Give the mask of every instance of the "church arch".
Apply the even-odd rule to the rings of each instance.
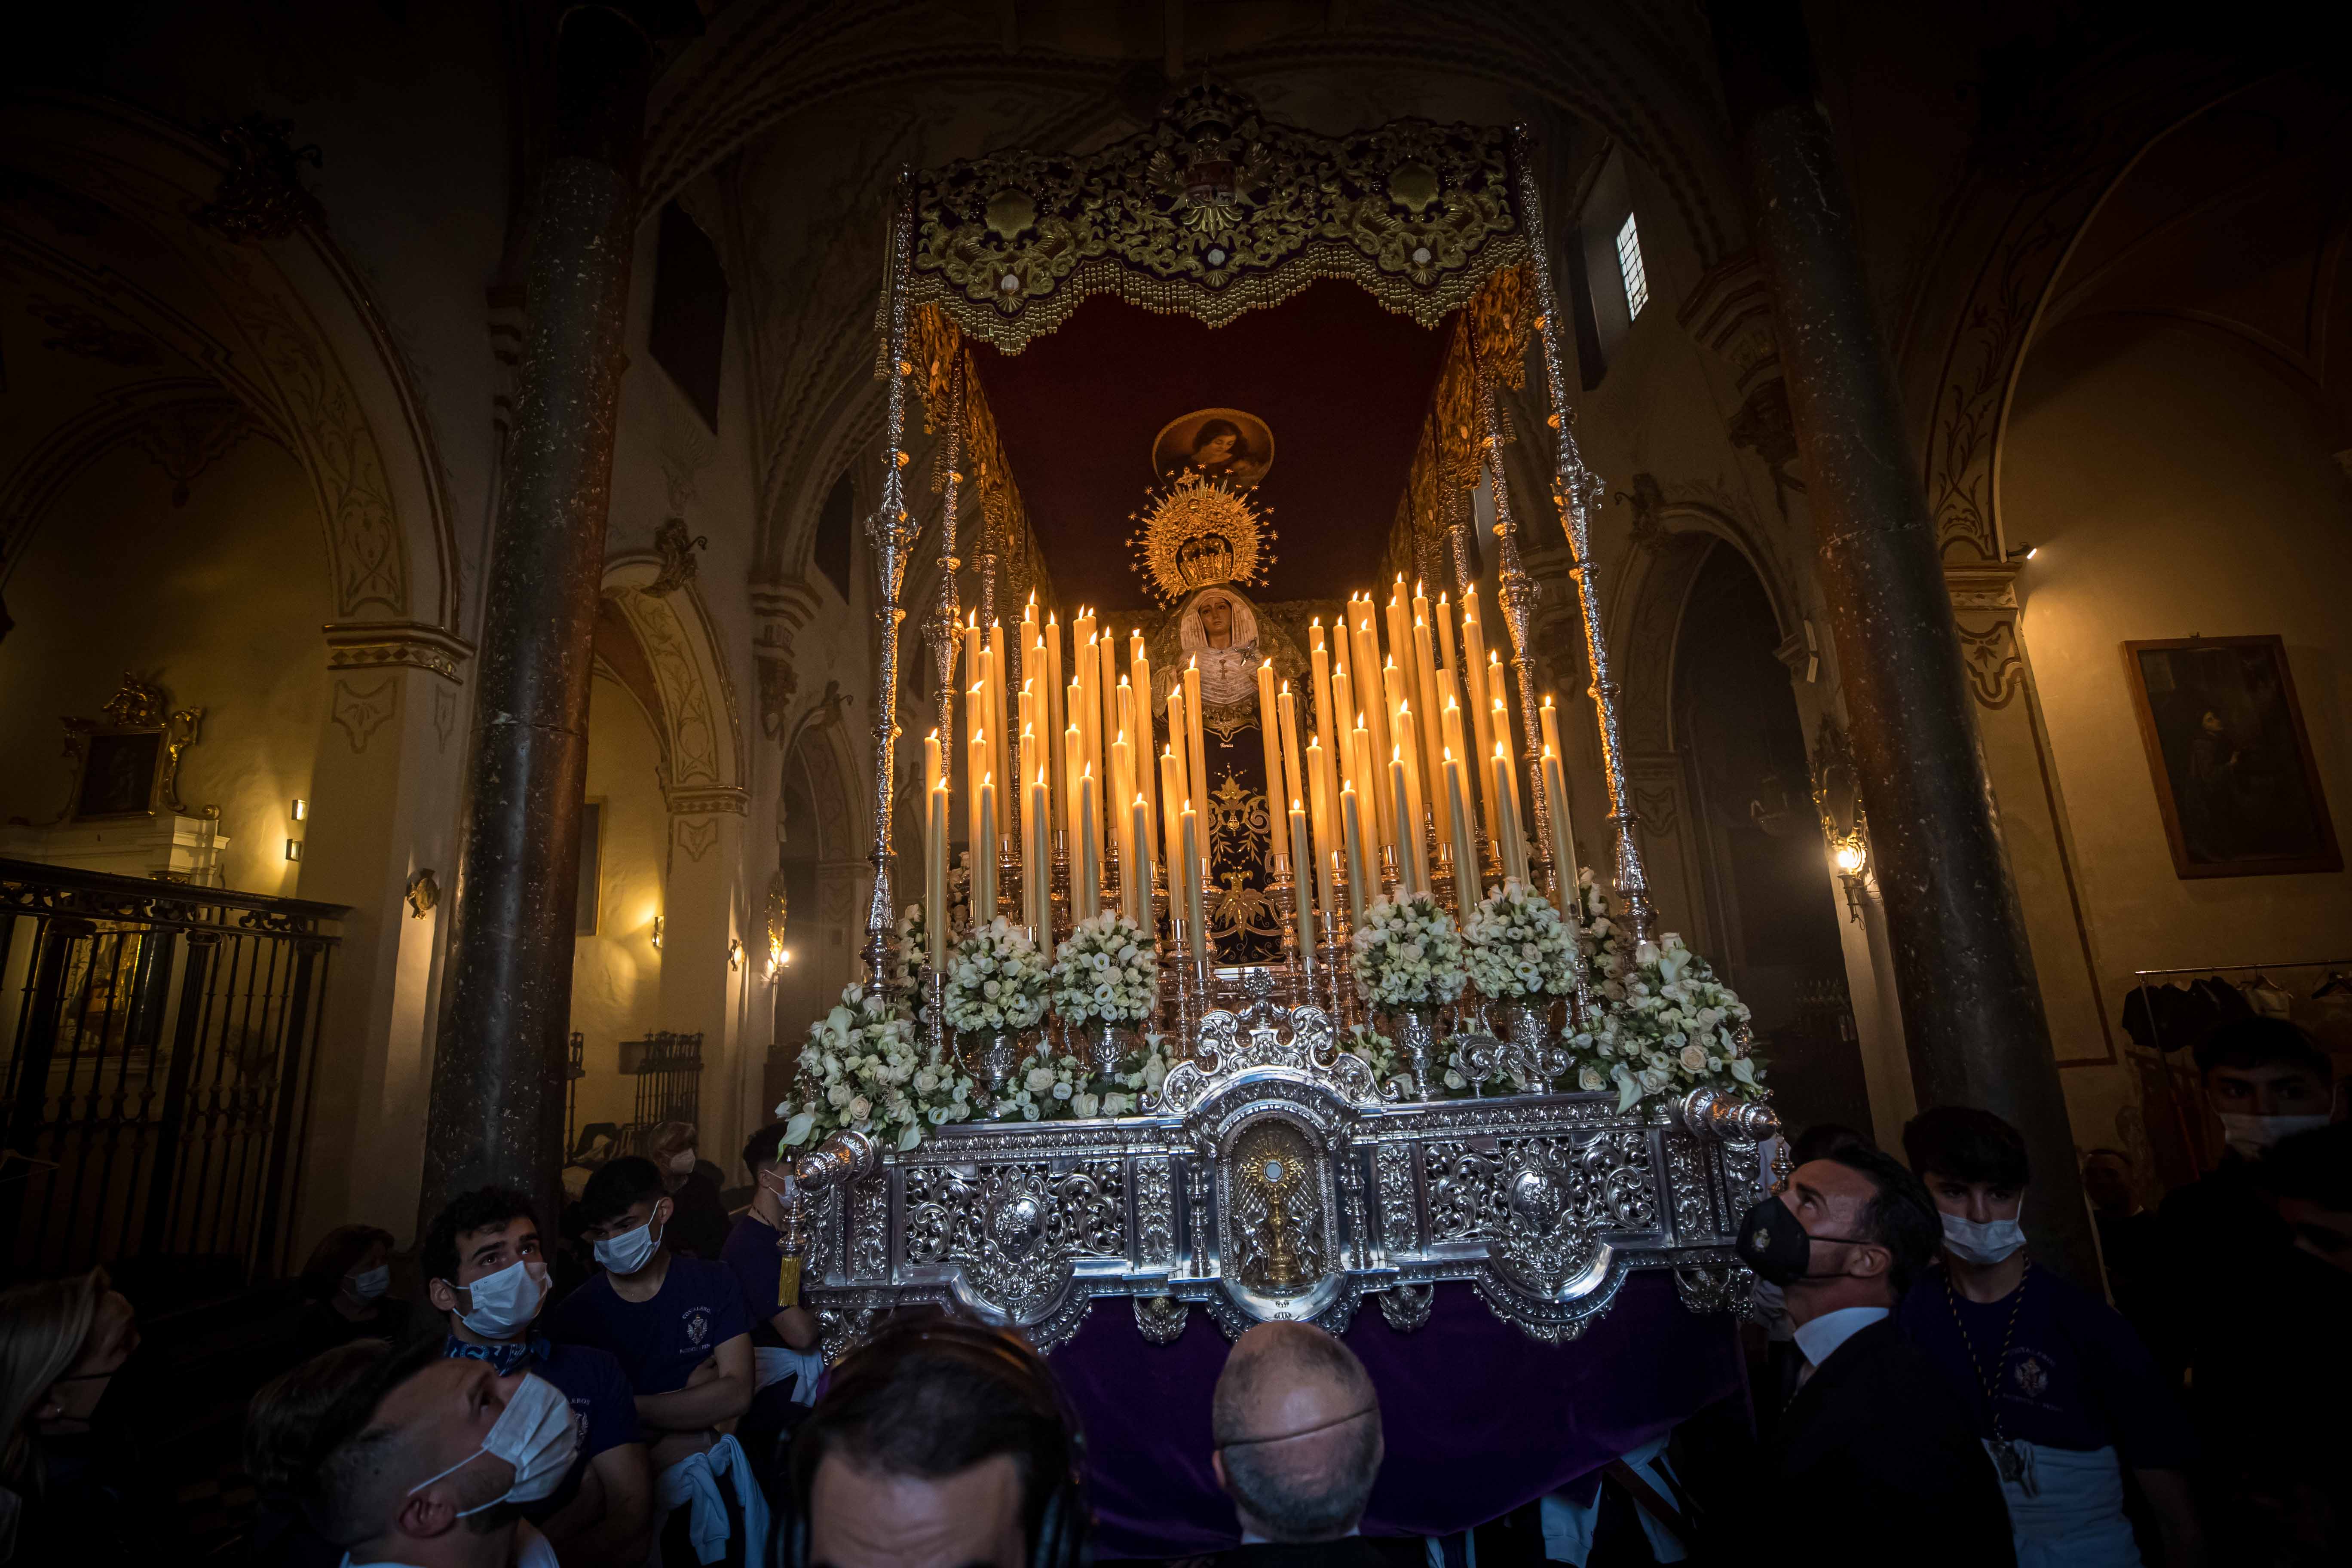
[[[665,584],[660,557],[639,553],[622,556],[608,564],[602,585],[606,601],[629,626],[642,650],[658,700],[658,712],[650,712],[664,744],[667,791],[674,814],[743,809],[748,786],[745,750],[735,689],[719,634],[695,584]]]
[[[457,552],[434,439],[401,358],[361,279],[300,194],[255,173],[268,150],[250,126],[223,134],[247,155],[245,162],[151,115],[113,100],[67,95],[27,95],[0,110],[0,138],[16,178],[0,200],[0,275],[27,291],[68,295],[73,310],[126,345],[146,341],[202,369],[257,428],[295,455],[318,498],[337,626],[388,632],[415,650],[400,659],[455,675],[460,598]],[[11,500],[36,501],[61,468],[91,461],[109,446],[87,417],[58,425],[20,456],[1,488]],[[37,516],[18,511],[0,523],[0,539],[33,525]]]

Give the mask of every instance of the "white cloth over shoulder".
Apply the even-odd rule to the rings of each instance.
[[[2119,1457],[2112,1446],[2084,1452],[2012,1439],[2024,1465],[2021,1479],[2000,1481],[2012,1524],[2012,1535],[2019,1568],[2142,1568],[2143,1560],[2123,1507],[2124,1491]]]
[[[797,1373],[799,1380],[793,1393],[793,1402],[803,1405],[814,1405],[817,1383],[825,1369],[822,1352],[775,1347],[754,1347],[755,1393]]]
[[[517,1521],[511,1561],[514,1568],[562,1568],[556,1553],[545,1538],[528,1521]],[[387,1560],[372,1560],[368,1564],[355,1564],[347,1552],[341,1559],[341,1568],[406,1568]]]
[[[724,1559],[730,1529],[726,1497],[730,1489],[741,1512],[744,1534],[743,1562],[750,1563],[766,1563],[770,1523],[767,1505],[743,1449],[734,1436],[720,1436],[708,1451],[684,1458],[662,1470],[656,1480],[656,1517],[661,1519],[681,1506],[691,1510],[688,1532],[699,1563],[707,1564]]]

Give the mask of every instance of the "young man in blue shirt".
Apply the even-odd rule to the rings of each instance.
[[[2146,1347],[2117,1312],[2028,1257],[2018,1218],[2031,1177],[2024,1140],[2010,1124],[1987,1110],[1947,1106],[1922,1113],[1904,1130],[1905,1152],[1937,1207],[1944,1236],[1940,1278],[1929,1277],[1907,1294],[1899,1311],[1904,1332],[1935,1362],[1973,1413],[2001,1481],[2020,1568],[2137,1568],[2143,1561],[2124,1509],[2126,1468],[2147,1502],[2162,1538],[2164,1568],[2196,1568],[2205,1557],[2186,1474],[2196,1454],[2191,1427]]]
[[[816,1348],[819,1328],[814,1313],[797,1300],[788,1306],[780,1300],[782,1278],[778,1247],[782,1202],[790,1181],[779,1165],[778,1152],[787,1124],[779,1121],[755,1131],[743,1150],[743,1161],[754,1184],[753,1201],[730,1229],[722,1257],[740,1286],[752,1323],[755,1347],[808,1352]]]
[[[515,1191],[487,1187],[459,1194],[432,1221],[420,1249],[428,1301],[446,1321],[446,1357],[482,1360],[502,1377],[530,1371],[556,1386],[571,1403],[579,1442],[571,1473],[553,1495],[526,1511],[570,1568],[619,1568],[643,1562],[646,1544],[652,1475],[640,1433],[633,1391],[615,1359],[595,1349],[551,1342],[533,1326],[546,1297],[548,1279],[536,1215],[528,1198]]]
[[[661,1242],[675,1206],[661,1170],[649,1160],[632,1155],[607,1163],[590,1178],[580,1203],[583,1232],[604,1270],[570,1293],[550,1317],[551,1338],[606,1351],[619,1362],[635,1394],[636,1415],[647,1433],[656,1481],[656,1511],[674,1510],[674,1520],[661,1526],[666,1561],[686,1548],[675,1523],[695,1501],[693,1531],[698,1538],[729,1537],[730,1563],[739,1550],[751,1562],[764,1550],[765,1520],[748,1479],[749,1464],[730,1430],[751,1406],[755,1384],[750,1325],[738,1285],[723,1262],[676,1257]],[[726,1502],[720,1477],[732,1477],[740,1527],[715,1512]]]

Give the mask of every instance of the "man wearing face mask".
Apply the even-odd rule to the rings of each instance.
[[[584,1234],[604,1270],[565,1298],[551,1316],[547,1333],[556,1341],[604,1349],[616,1358],[635,1392],[638,1418],[646,1431],[656,1478],[655,1512],[667,1562],[758,1561],[765,1548],[765,1508],[743,1449],[730,1430],[751,1406],[754,1385],[751,1342],[740,1289],[723,1262],[673,1257],[663,1239],[676,1208],[661,1169],[643,1157],[625,1157],[603,1165],[588,1181],[580,1205]]]
[[[717,1260],[721,1255],[730,1229],[730,1216],[720,1192],[717,1167],[698,1158],[697,1126],[686,1121],[668,1121],[656,1126],[647,1137],[647,1154],[661,1170],[675,1207],[664,1235],[664,1244],[673,1255]]]
[[[502,1376],[526,1370],[555,1385],[566,1397],[577,1431],[578,1453],[560,1489],[525,1511],[571,1568],[631,1564],[643,1561],[647,1534],[652,1479],[631,1386],[618,1362],[607,1352],[587,1346],[554,1343],[535,1329],[549,1287],[538,1222],[528,1198],[517,1192],[488,1186],[458,1195],[434,1219],[420,1250],[428,1301],[446,1319],[446,1356],[483,1361]]]
[[[2329,1124],[2334,1116],[2331,1063],[2307,1034],[2284,1020],[2256,1016],[2231,1021],[2215,1029],[2194,1048],[2204,1095],[2221,1124],[2226,1148],[2214,1170],[2168,1195],[2158,1212],[2169,1254],[2223,1266],[2271,1251],[2287,1239],[2285,1226],[2261,1194],[2252,1165],[2270,1147],[2286,1137]]]
[[[1794,1169],[1782,1193],[1755,1205],[1741,1219],[1737,1244],[1742,1261],[1783,1290],[1803,1364],[1798,1388],[1759,1458],[1754,1495],[1723,1515],[1744,1523],[1786,1516],[1792,1508],[1808,1515],[1802,1536],[1788,1535],[1760,1560],[1808,1564],[1962,1564],[1981,1568],[2014,1562],[2008,1521],[1990,1462],[1971,1431],[1967,1414],[1932,1362],[1890,1321],[1906,1290],[1933,1261],[1938,1231],[1934,1207],[1914,1176],[1878,1151],[1849,1146]],[[1750,1537],[1742,1534],[1738,1555],[1753,1557]]]
[[[559,1568],[556,1554],[522,1514],[558,1489],[572,1464],[577,1436],[569,1403],[554,1385],[527,1372],[502,1377],[484,1360],[446,1357],[427,1340],[354,1363],[352,1385],[325,1409],[304,1447],[310,1458],[297,1477],[308,1519],[322,1538],[343,1550],[345,1568]]]
[[[2019,1220],[2031,1175],[2024,1140],[2008,1122],[1984,1110],[1949,1106],[1929,1110],[1906,1126],[1904,1150],[1937,1207],[1943,1236],[1942,1276],[1910,1292],[1899,1315],[1904,1331],[1929,1355],[1969,1409],[2000,1477],[2020,1563],[2026,1567],[2137,1568],[2144,1562],[2124,1509],[2126,1467],[2146,1499],[2162,1538],[2164,1568],[2185,1568],[2204,1559],[2187,1477],[2196,1446],[2185,1415],[2134,1331],[2105,1304],[2031,1260]]]

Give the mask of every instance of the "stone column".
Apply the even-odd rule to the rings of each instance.
[[[559,1202],[579,834],[585,774],[592,629],[604,557],[625,314],[636,227],[636,172],[651,68],[649,37],[621,7],[565,6],[556,51],[555,125],[534,195],[519,394],[492,540],[450,941],[433,1075],[420,1214],[428,1219],[453,1193],[493,1180],[523,1187],[551,1224]]]
[[[1808,490],[1899,989],[1906,1038],[1922,1105],[1974,1105],[2002,1115],[2024,1133],[2037,1191],[2023,1217],[2042,1260],[2095,1289],[2099,1273],[2039,987],[2010,872],[1928,510],[1861,259],[1832,131],[1811,82],[1810,43],[1794,0],[1755,5],[1719,0],[1710,8],[1751,199],[1751,217],[1773,300],[1779,345]]]

